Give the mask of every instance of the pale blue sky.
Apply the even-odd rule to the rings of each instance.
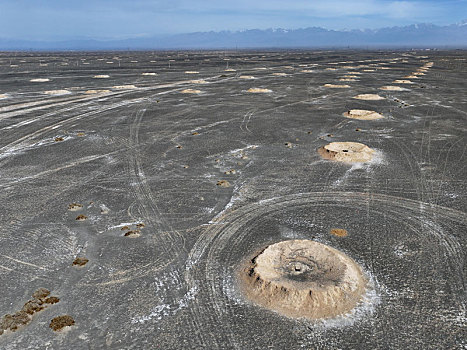
[[[160,34],[167,34],[208,31],[278,28],[292,29],[318,26],[330,29],[352,29],[375,28],[421,23],[431,23],[442,25],[456,23],[467,18],[467,0],[405,0],[401,1],[383,0],[236,0],[229,1],[221,0],[136,0],[130,1],[114,0],[0,0],[0,37],[22,39],[51,39],[84,37],[102,39],[152,36]]]

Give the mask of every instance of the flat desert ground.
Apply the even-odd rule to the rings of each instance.
[[[466,288],[466,179],[467,53],[463,51],[279,51],[0,53],[0,349],[459,349],[467,347]],[[354,306],[335,316],[309,318],[303,309],[281,311],[282,303],[296,300],[289,288],[270,289],[278,281],[263,272],[261,290],[243,281],[256,275],[246,269],[264,249],[282,241],[312,240],[342,253],[357,265],[365,285]],[[260,301],[268,292],[275,297]],[[337,277],[328,283],[343,282]]]

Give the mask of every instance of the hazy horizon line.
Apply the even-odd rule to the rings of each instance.
[[[192,34],[209,33],[242,33],[252,31],[296,31],[310,29],[322,29],[331,32],[341,32],[345,33],[352,32],[374,32],[385,29],[400,28],[405,28],[413,26],[419,26],[428,25],[441,28],[458,25],[467,25],[467,19],[460,20],[461,21],[444,25],[440,25],[429,22],[421,22],[404,25],[384,26],[376,28],[345,29],[339,29],[327,28],[323,26],[312,26],[296,28],[292,28],[272,27],[263,29],[257,28],[231,30],[227,29],[223,30],[196,31],[167,34],[155,34],[143,33],[136,35],[113,37],[104,37],[80,35],[76,36],[66,36],[51,38],[34,38],[30,39],[25,37],[4,37],[0,35],[0,40],[11,40],[37,42],[54,42],[66,40],[86,40],[103,41],[107,42],[112,41],[139,39],[166,38]]]

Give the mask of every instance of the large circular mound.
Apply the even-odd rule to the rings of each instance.
[[[343,253],[326,245],[310,240],[289,240],[270,245],[261,253],[252,259],[244,272],[245,292],[250,299],[258,304],[291,317],[303,317],[311,319],[330,318],[347,313],[356,306],[365,291],[366,281],[358,264]]]
[[[318,152],[323,158],[343,162],[366,162],[370,161],[373,157],[374,150],[365,145],[361,143],[353,142],[332,142],[318,149]]]
[[[363,120],[374,120],[384,118],[383,115],[380,114],[374,111],[368,110],[353,109],[344,113],[343,115],[348,118]]]

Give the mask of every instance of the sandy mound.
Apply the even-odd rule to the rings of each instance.
[[[47,78],[37,78],[35,79],[31,79],[30,82],[47,82],[51,80]]]
[[[122,90],[127,89],[136,89],[138,88],[134,85],[116,85],[118,86],[114,86],[111,88],[116,89]]]
[[[359,78],[359,76],[355,75],[343,75],[342,78]]]
[[[4,99],[9,97],[8,96],[7,94],[0,94],[0,99]]]
[[[416,76],[422,76],[426,74],[421,72],[420,72],[416,72],[412,74]]]
[[[318,152],[323,158],[343,162],[367,162],[371,160],[373,156],[374,150],[363,144],[354,142],[332,142],[318,149]]]
[[[154,72],[144,72],[140,75],[147,76],[155,76],[158,74]]]
[[[237,70],[230,68],[228,69],[223,70],[226,72],[234,72]]]
[[[110,77],[109,75],[96,75],[94,76],[93,77],[93,78],[100,79],[106,79]]]
[[[263,88],[251,88],[247,90],[248,92],[253,93],[268,93],[272,92],[272,90]]]
[[[246,269],[242,271],[242,278],[246,295],[253,301],[260,305],[291,317],[305,317],[310,319],[331,318],[348,312],[355,307],[360,300],[365,290],[366,282],[361,269],[353,260],[341,252],[323,244],[309,240],[292,240],[281,242],[271,245],[250,261]]]
[[[101,94],[111,92],[110,90],[88,90],[83,93],[87,94]]]
[[[350,86],[349,85],[345,85],[331,84],[325,84],[322,86],[330,88],[350,88]]]
[[[239,79],[251,80],[256,78],[254,76],[242,75],[238,77],[240,78]]]
[[[413,82],[409,80],[394,80],[393,83],[400,84],[413,84]]]
[[[365,72],[375,72],[375,69],[364,69],[366,70],[362,70]]]
[[[419,79],[419,77],[415,75],[408,75],[403,77],[405,79]]]
[[[71,94],[71,92],[67,90],[63,89],[64,90],[53,90],[45,91],[42,93],[49,95],[60,95]]]
[[[198,94],[202,92],[200,90],[192,89],[185,89],[181,91],[181,93],[188,94]]]
[[[357,80],[350,78],[340,78],[339,81],[344,81],[353,82],[357,81]]]
[[[279,73],[274,73],[271,75],[278,76],[287,76],[287,74],[285,73],[281,73],[277,72]]]
[[[379,88],[380,90],[393,91],[403,91],[408,90],[398,86],[383,86]]]
[[[309,73],[313,72],[313,70],[309,70],[305,69],[306,70],[302,70],[299,72],[305,73]]]
[[[384,118],[383,115],[380,114],[374,111],[366,110],[355,109],[345,112],[343,115],[348,118],[363,120],[374,120]]]
[[[188,74],[199,74],[199,72],[197,71],[186,71],[183,73]]]
[[[368,100],[382,100],[385,98],[375,94],[360,94],[352,98],[355,98],[353,99]]]

